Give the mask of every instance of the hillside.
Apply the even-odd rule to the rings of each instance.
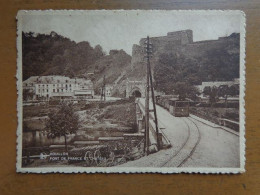
[[[87,41],[76,43],[67,38],[61,36],[54,32],[49,35],[28,33],[22,33],[23,49],[23,80],[24,80],[31,76],[42,75],[63,75],[71,77],[77,76],[81,70],[87,70],[89,65],[95,63],[99,59],[106,55],[105,54],[100,45],[93,48],[90,45]]]
[[[171,32],[166,35],[168,36],[156,37],[152,37],[150,38],[153,48],[153,55],[151,59],[151,63],[154,75],[156,89],[168,93],[172,93],[174,86],[177,82],[183,82],[189,85],[199,85],[203,81],[225,81],[232,80],[239,77],[239,33],[234,33],[227,37],[221,37],[217,40],[212,40],[193,42],[192,31],[190,30],[184,30],[186,31]],[[141,39],[139,45],[133,45],[131,66],[132,64],[132,71],[129,75],[133,80],[136,79],[140,80],[145,77],[146,64],[143,50],[145,39]]]
[[[108,84],[112,84],[117,83],[118,78],[119,78],[123,77],[130,68],[131,58],[125,51],[121,50],[111,50],[108,55],[104,56],[98,60],[93,64],[92,64],[88,67],[90,71],[94,72],[93,80],[95,84],[95,88],[97,89],[102,85],[104,76],[105,74],[106,83]]]
[[[118,80],[116,79],[122,78],[130,67],[131,60],[131,56],[122,50],[111,50],[107,56],[100,45],[98,45],[93,48],[87,41],[77,43],[54,32],[53,32],[48,35],[42,34],[24,33],[22,34],[23,48],[23,80],[25,80],[31,76],[42,75],[63,75],[71,77],[82,77],[92,79],[95,85],[95,91],[98,92],[103,80],[103,76],[106,75],[106,84],[112,84]],[[88,74],[89,73],[94,73],[94,75]]]
[[[143,50],[145,39],[141,39],[139,45],[133,45],[132,53],[132,57],[123,50],[111,50],[107,55],[100,45],[93,47],[86,41],[77,43],[54,32],[47,35],[43,34],[23,33],[22,37],[23,45],[23,80],[35,75],[63,75],[71,77],[82,77],[91,79],[94,83],[96,93],[99,93],[99,89],[102,84],[104,74],[106,77],[106,84],[115,86],[113,92],[122,97],[126,88],[125,84],[128,77],[131,80],[144,80],[146,72],[146,62]],[[167,36],[155,37],[150,38],[153,45],[153,55],[151,62],[155,83],[156,90],[171,93],[178,86],[174,86],[178,81],[190,85],[197,85],[204,81],[213,81],[232,80],[239,77],[239,33],[234,33],[227,37],[221,37],[217,40],[213,40],[193,42],[192,30],[184,30],[186,31],[170,32]]]

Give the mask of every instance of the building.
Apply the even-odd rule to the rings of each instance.
[[[105,88],[105,94],[107,97],[111,97],[113,92],[113,85],[106,85]]]
[[[216,81],[206,82],[202,82],[202,84],[200,85],[195,86],[197,87],[200,93],[202,93],[203,92],[205,87],[219,87],[225,85],[229,86],[229,87],[233,85],[239,85],[239,78],[237,78],[232,81]]]
[[[105,96],[107,97],[111,97],[113,93],[114,86],[109,84],[106,84],[105,87]],[[100,89],[100,94],[102,94],[102,86]]]
[[[23,89],[28,91],[29,90],[32,94],[33,92],[33,97],[30,99],[45,99],[49,100],[51,98],[61,99],[68,98],[93,98],[94,94],[93,84],[91,80],[87,80],[82,78],[71,78],[63,76],[58,76],[54,75],[52,76],[33,76],[29,78],[23,82]]]

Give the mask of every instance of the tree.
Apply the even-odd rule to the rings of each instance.
[[[179,99],[181,100],[185,100],[187,98],[191,98],[189,99],[195,100],[197,98],[198,92],[197,88],[192,85],[191,85],[187,82],[175,82],[177,83],[173,85],[174,90],[174,94],[175,94],[179,95]]]
[[[179,95],[179,99],[181,100],[185,100],[185,99],[187,96],[187,88],[188,88],[186,83],[184,82],[177,82],[174,86],[174,93]]]
[[[70,134],[76,133],[79,127],[79,117],[75,112],[73,108],[73,104],[71,103],[62,102],[59,108],[56,112],[53,112],[48,115],[49,118],[47,122],[46,126],[49,131],[48,136],[49,138],[53,138],[57,137],[64,136],[65,140],[65,147],[66,151],[68,151],[67,146],[67,138],[66,136]]]
[[[224,97],[225,99],[225,107],[227,107],[227,100],[228,96],[234,96],[239,95],[239,86],[237,85],[233,85],[229,87],[228,85],[221,85],[220,87],[219,85],[218,92],[218,96],[220,97]]]
[[[25,101],[33,98],[34,93],[29,89],[24,89],[23,92],[23,100],[25,100]]]
[[[200,95],[200,93],[197,87],[193,86],[194,85],[189,85],[188,91],[187,95],[188,93],[188,98],[189,98],[195,101],[198,99],[198,95]]]
[[[209,96],[211,92],[211,87],[207,86],[203,89],[203,94]]]
[[[86,71],[93,64],[98,60],[99,60],[106,56],[101,46],[99,45],[94,48],[90,46],[89,42],[85,41],[77,43],[54,32],[48,35],[44,34],[35,34],[30,32],[28,33],[22,33],[22,38],[23,46],[22,50],[23,58],[23,80],[27,79],[31,76],[50,75],[54,75],[77,76],[82,70]]]
[[[209,97],[209,101],[211,105],[211,106],[216,103],[217,99],[218,92],[218,88],[214,86],[212,88],[208,86],[204,88],[203,93],[204,95],[208,95]]]
[[[239,85],[233,85],[229,87],[229,94],[230,96],[234,96],[239,95]]]
[[[218,96],[220,97],[224,97],[225,99],[225,107],[227,107],[227,98],[229,94],[229,89],[231,89],[227,86],[229,85],[221,85],[220,87],[219,85],[218,92]]]
[[[217,87],[213,86],[211,89],[211,92],[209,97],[209,101],[211,105],[211,106],[216,103],[217,99],[217,95],[218,91]]]

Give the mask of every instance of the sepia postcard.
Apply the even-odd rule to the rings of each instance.
[[[244,106],[245,82],[245,14],[237,10],[177,11],[167,10],[58,10],[32,11],[20,10],[17,15],[17,89],[18,93],[17,108],[18,117],[17,140],[17,158],[16,171],[23,173],[180,173],[241,173],[245,171],[245,110]]]

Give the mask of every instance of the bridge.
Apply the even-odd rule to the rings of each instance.
[[[158,132],[159,140],[159,147],[157,144],[157,136],[155,123],[154,118],[154,114],[152,113],[150,113],[149,120],[149,136],[150,148],[150,152],[155,152],[159,150],[161,148],[167,148],[171,146],[170,141],[168,140],[166,135],[164,134],[163,129],[165,128],[163,124],[159,121],[158,120],[159,134]],[[140,98],[137,98],[136,101],[136,117],[138,132],[140,133],[144,133],[145,129],[145,112],[144,99]],[[150,101],[151,106],[149,107],[152,107],[152,105]]]
[[[150,113],[149,128],[150,147],[155,153],[143,157],[137,160],[128,162],[119,166],[124,167],[202,167],[239,167],[240,163],[239,142],[239,133],[229,128],[220,126],[191,114],[189,117],[175,117],[172,115],[165,109],[157,105],[156,107],[157,111],[160,141],[162,148],[158,151],[156,140],[155,126],[153,113]],[[144,131],[145,111],[145,98],[138,98],[136,101],[136,114],[139,133]],[[150,101],[150,108],[154,107]]]

